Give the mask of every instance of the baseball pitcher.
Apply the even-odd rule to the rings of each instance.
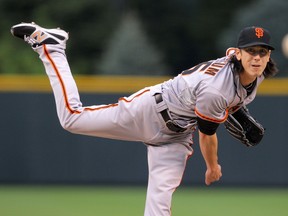
[[[68,35],[63,29],[47,29],[33,23],[20,23],[11,28],[12,34],[28,43],[39,55],[43,63],[54,93],[59,121],[63,128],[73,133],[106,138],[142,142],[147,146],[149,176],[144,216],[171,216],[172,194],[180,184],[185,168],[187,159],[192,155],[193,133],[197,130],[199,134],[199,145],[207,167],[204,182],[208,185],[220,179],[222,174],[217,155],[218,143],[216,132],[219,125],[223,122],[230,134],[247,146],[253,146],[259,143],[264,134],[264,128],[247,112],[246,105],[253,101],[258,87],[265,78],[273,76],[277,73],[277,68],[274,62],[270,57],[273,47],[270,43],[270,33],[264,28],[251,26],[243,29],[239,35],[237,46],[227,50],[227,55],[217,59],[204,62],[184,71],[174,78],[160,84],[142,89],[128,97],[122,97],[115,104],[83,106],[80,100],[78,90],[70,70],[65,51]]]

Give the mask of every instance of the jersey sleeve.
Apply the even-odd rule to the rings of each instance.
[[[200,90],[197,96],[195,108],[195,114],[200,118],[204,120],[220,124],[221,123],[225,122],[228,116],[228,108],[227,110],[228,104],[226,98],[216,89],[210,88],[208,87],[203,90]]]

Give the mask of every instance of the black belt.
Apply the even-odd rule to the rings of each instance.
[[[172,131],[177,132],[177,133],[186,131],[186,128],[183,128],[173,122],[173,121],[170,117],[168,113],[169,112],[168,109],[164,109],[164,110],[160,112],[161,115],[166,124],[167,128],[168,128]],[[159,94],[155,94],[156,105],[157,104],[158,104],[163,101],[162,94],[158,93]]]

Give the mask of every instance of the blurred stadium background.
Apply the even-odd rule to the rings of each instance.
[[[49,1],[37,0],[24,1],[8,0],[0,0],[0,96],[2,117],[0,123],[1,134],[0,149],[0,215],[35,216],[121,215],[143,215],[147,178],[146,149],[141,143],[126,142],[74,135],[63,130],[58,123],[53,96],[47,79],[44,74],[43,67],[37,56],[21,41],[12,37],[9,31],[11,26],[20,22],[34,22],[53,28],[58,26],[70,32],[67,54],[80,91],[83,104],[110,103],[143,87],[159,83],[200,62],[223,56],[227,47],[235,46],[238,31],[246,26],[260,25],[270,30],[276,50],[272,55],[281,70],[276,77],[265,81],[259,90],[259,95],[249,107],[251,112],[267,129],[262,143],[254,148],[247,148],[238,143],[221,127],[219,133],[219,156],[223,171],[223,179],[211,187],[204,187],[205,166],[199,150],[196,134],[193,157],[188,161],[183,183],[174,195],[173,215],[222,215],[269,216],[273,214],[277,216],[287,216],[288,187],[288,149],[287,140],[288,80],[287,59],[283,54],[281,45],[283,37],[288,33],[288,0],[244,0],[240,1],[184,0],[160,0],[156,1],[142,0],[53,0]]]

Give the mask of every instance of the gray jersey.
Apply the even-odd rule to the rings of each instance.
[[[230,56],[202,63],[184,72],[178,76],[164,83],[142,89],[127,97],[120,98],[118,103],[87,106],[82,105],[75,80],[72,75],[65,53],[66,43],[68,35],[65,31],[57,29],[46,29],[34,24],[23,23],[11,27],[12,34],[23,39],[39,54],[51,83],[55,99],[57,113],[61,126],[68,131],[79,134],[114,139],[132,141],[140,141],[147,144],[148,174],[149,172],[145,209],[145,216],[159,215],[164,216],[171,216],[171,210],[172,194],[181,183],[188,158],[190,158],[193,152],[192,146],[193,142],[193,130],[182,130],[179,125],[189,128],[195,126],[197,122],[197,117],[212,122],[221,123],[225,121],[228,114],[235,111],[238,107],[250,103],[255,97],[258,85],[263,81],[264,77],[258,77],[249,90],[249,96],[239,81],[239,75],[233,72],[229,60],[233,53],[234,48],[230,48],[226,51]],[[205,180],[208,185],[217,179],[210,174],[207,166]],[[208,156],[203,155],[205,160],[210,156],[216,156],[208,152]],[[217,176],[221,177],[220,164],[218,168]],[[215,139],[211,144],[216,147]]]
[[[257,78],[256,85],[251,94],[247,95],[247,91],[241,84],[239,80],[239,75],[232,71],[232,67],[229,61],[232,55],[202,63],[188,70],[184,71],[176,77],[162,84],[163,98],[167,105],[171,113],[172,118],[179,124],[183,126],[192,125],[196,124],[196,116],[206,120],[218,123],[223,123],[226,119],[229,113],[232,113],[240,107],[248,104],[255,98],[258,85],[265,79],[263,75]]]

